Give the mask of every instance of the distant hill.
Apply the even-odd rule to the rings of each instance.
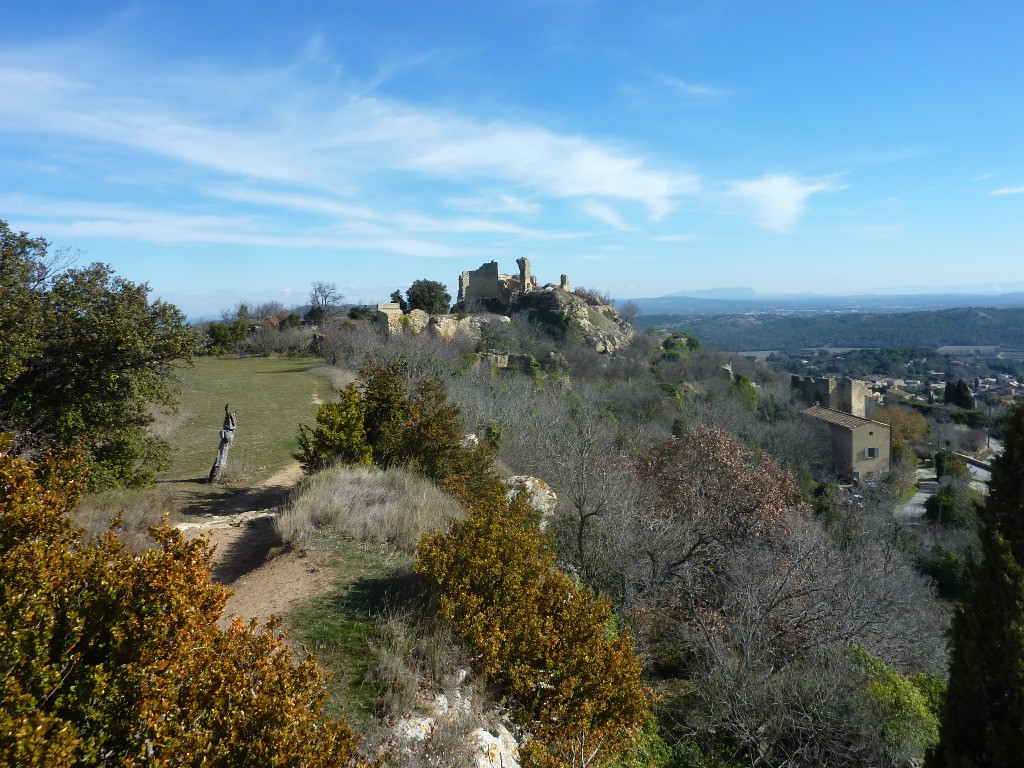
[[[696,313],[686,316],[663,314],[646,314],[635,323],[642,328],[655,328],[667,332],[686,332],[694,335],[707,346],[730,351],[743,351],[773,349],[796,350],[814,347],[852,347],[921,346],[936,348],[944,346],[998,346],[1024,350],[1024,308],[975,307],[898,313],[859,313],[799,315],[766,314],[700,315]]]
[[[751,289],[736,288],[685,292],[662,297],[630,299],[646,314],[679,315],[724,315],[754,313],[783,314],[814,314],[858,312],[891,313],[971,307],[1024,308],[1024,292],[996,294],[942,294],[829,296],[810,294],[798,294],[779,296],[760,295]]]

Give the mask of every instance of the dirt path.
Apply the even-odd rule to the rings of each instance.
[[[190,537],[205,535],[215,548],[212,574],[214,581],[228,586],[234,591],[228,601],[222,623],[226,624],[236,616],[247,621],[253,617],[263,622],[272,615],[287,617],[299,604],[328,590],[331,585],[330,572],[323,567],[324,555],[319,550],[284,547],[274,528],[274,519],[289,493],[302,477],[301,467],[295,462],[258,485],[234,495],[212,499],[196,511],[203,517],[176,525]]]

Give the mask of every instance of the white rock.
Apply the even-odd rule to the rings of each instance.
[[[474,756],[474,761],[477,768],[519,768],[519,754],[518,745],[514,737],[504,726],[499,724],[496,728],[492,729],[497,735],[483,728],[477,729],[470,734],[470,738],[477,750]]]
[[[422,716],[415,716],[400,719],[394,726],[393,731],[397,738],[409,741],[424,741],[428,739],[434,728],[434,718]]]

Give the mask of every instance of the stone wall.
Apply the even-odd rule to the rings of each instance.
[[[460,276],[458,302],[464,306],[489,299],[500,298],[504,295],[505,289],[498,271],[498,265],[497,261],[491,261],[474,270],[462,272]]]
[[[458,303],[464,310],[475,310],[485,307],[492,311],[500,311],[507,308],[512,301],[526,294],[537,290],[538,284],[536,276],[532,275],[529,260],[524,257],[517,259],[518,275],[499,274],[498,263],[494,261],[483,264],[478,269],[462,272],[459,279]],[[568,285],[567,278],[563,275],[563,284]]]
[[[866,402],[868,395],[867,385],[863,381],[849,378],[817,378],[806,376],[793,375],[791,379],[791,387],[799,398],[808,405],[820,405],[862,418],[866,416]]]

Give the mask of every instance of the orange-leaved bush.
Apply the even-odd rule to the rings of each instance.
[[[87,483],[81,458],[69,452],[31,463],[11,454],[0,442],[0,670],[0,764],[60,766],[336,766],[357,764],[355,737],[344,723],[324,722],[321,706],[325,695],[324,682],[313,657],[297,662],[283,644],[275,621],[261,627],[236,620],[226,631],[217,626],[228,592],[209,581],[211,550],[203,540],[185,542],[180,533],[166,526],[150,529],[157,546],[138,557],[111,530],[98,542],[87,542],[65,514],[74,508]]]
[[[613,757],[632,744],[649,713],[653,695],[641,680],[642,669],[627,631],[616,632],[610,604],[557,569],[552,554],[538,528],[539,514],[520,496],[476,504],[465,520],[455,523],[447,534],[423,537],[418,553],[417,570],[441,585],[440,612],[474,652],[478,665],[513,703],[515,717],[534,737],[522,750],[525,765],[583,766]]]

